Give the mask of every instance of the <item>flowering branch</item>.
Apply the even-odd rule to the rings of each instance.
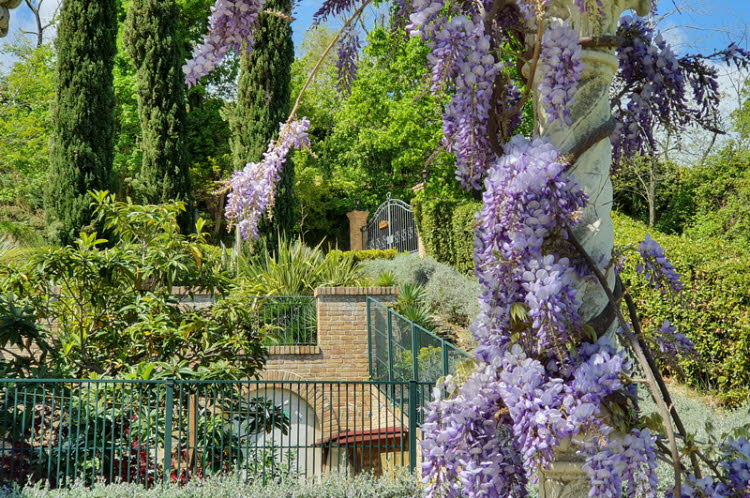
[[[675,473],[675,479],[674,496],[681,497],[681,476],[682,472],[679,453],[673,428],[671,422],[670,410],[661,394],[655,375],[638,340],[631,331],[618,305],[615,310],[620,324],[621,332],[639,364],[643,370],[650,393],[660,411],[664,428],[666,432]],[[575,237],[571,229],[568,229],[568,240],[578,252],[598,281],[611,302],[617,302],[615,298],[604,275],[603,275],[595,262]]]

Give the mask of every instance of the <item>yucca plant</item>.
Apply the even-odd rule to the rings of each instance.
[[[259,296],[280,295],[312,295],[316,287],[325,286],[344,286],[359,285],[364,279],[356,262],[349,256],[337,253],[327,256],[323,252],[320,244],[314,247],[306,246],[299,238],[290,240],[280,235],[277,247],[271,248],[263,241],[259,241],[251,254],[240,253],[237,258],[236,268],[241,287],[245,293]]]
[[[397,282],[396,278],[393,272],[384,272],[379,274],[375,282],[375,286],[385,287],[389,287],[396,286]]]

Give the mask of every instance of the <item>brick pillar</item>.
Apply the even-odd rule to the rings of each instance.
[[[360,211],[357,210],[346,213],[349,221],[350,246],[350,250],[356,251],[365,249],[363,242],[362,228],[366,226],[369,215],[369,211]]]
[[[318,345],[324,356],[327,369],[327,379],[351,381],[363,381],[369,379],[367,312],[366,297],[369,296],[382,302],[394,302],[397,296],[398,288],[388,287],[324,287],[315,289],[317,307]]]

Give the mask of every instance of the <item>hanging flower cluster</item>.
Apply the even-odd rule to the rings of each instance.
[[[618,47],[619,71],[613,87],[612,106],[617,125],[613,139],[613,153],[615,161],[641,154],[649,154],[656,150],[654,131],[660,128],[677,132],[689,126],[698,126],[715,131],[721,129],[718,110],[720,99],[717,68],[706,62],[710,61],[721,62],[742,68],[750,65],[750,53],[734,43],[726,48],[708,56],[689,55],[678,57],[660,33],[656,32],[650,19],[637,16],[625,16],[621,19],[617,34],[624,42]]]
[[[188,86],[195,85],[199,79],[216,69],[232,50],[238,54],[247,54],[252,50],[254,41],[254,33],[258,25],[258,19],[266,0],[217,0],[211,10],[211,15],[209,19],[209,31],[205,36],[202,43],[194,48],[191,58],[183,68]]]
[[[338,55],[336,63],[338,74],[338,86],[340,91],[348,93],[351,88],[352,83],[356,77],[358,54],[361,47],[358,34],[354,29],[350,28],[341,34],[341,38],[338,47]]]
[[[455,154],[457,161],[457,178],[464,188],[480,190],[483,175],[494,155],[490,142],[488,123],[493,101],[493,84],[502,66],[490,52],[491,44],[489,34],[485,32],[485,25],[477,12],[466,14],[454,12],[445,12],[443,1],[417,0],[413,4],[414,11],[410,17],[411,23],[407,28],[413,36],[419,36],[432,48],[428,58],[431,71],[433,92],[444,89],[453,93],[453,98],[443,111],[443,144],[446,150]]]
[[[544,35],[541,52],[540,63],[542,77],[538,88],[539,96],[551,123],[557,120],[570,125],[570,108],[573,103],[575,91],[583,68],[581,61],[581,48],[578,33],[565,23],[553,25]]]
[[[638,248],[642,261],[638,263],[636,270],[646,278],[656,290],[661,289],[663,293],[669,290],[679,292],[683,287],[680,276],[677,272],[675,268],[667,258],[661,246],[647,234],[644,240],[639,244]]]
[[[262,216],[266,213],[270,213],[275,197],[276,188],[284,164],[291,149],[300,149],[309,146],[309,139],[308,135],[309,123],[307,119],[281,124],[278,140],[272,143],[260,162],[256,163],[248,163],[244,169],[235,173],[228,182],[230,191],[227,197],[226,213],[230,230],[236,223],[243,239],[258,238],[258,225]]]

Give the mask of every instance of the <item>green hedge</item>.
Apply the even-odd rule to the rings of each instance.
[[[368,249],[370,250],[348,251],[333,250],[326,253],[332,257],[337,257],[352,258],[353,261],[358,263],[364,261],[379,259],[392,260],[398,255],[398,251],[395,249]]]
[[[479,202],[469,202],[459,206],[454,210],[452,218],[452,241],[453,259],[451,263],[456,269],[466,274],[473,274],[474,270],[474,236],[477,214],[481,209],[483,205]]]
[[[688,383],[696,387],[715,392],[725,404],[734,405],[743,402],[750,394],[750,254],[719,239],[693,240],[682,237],[660,234],[623,215],[613,214],[617,246],[639,243],[650,230],[653,238],[662,245],[667,256],[681,274],[685,289],[676,299],[671,299],[652,289],[636,275],[637,254],[630,255],[622,274],[623,280],[637,304],[646,333],[652,333],[666,318],[683,333],[692,339],[698,352],[698,358],[683,363]]]
[[[474,228],[476,215],[482,207],[480,202],[436,199],[434,200],[417,200],[412,202],[418,229],[427,253],[438,261],[451,265],[465,274],[472,274],[474,269],[473,255]]]

